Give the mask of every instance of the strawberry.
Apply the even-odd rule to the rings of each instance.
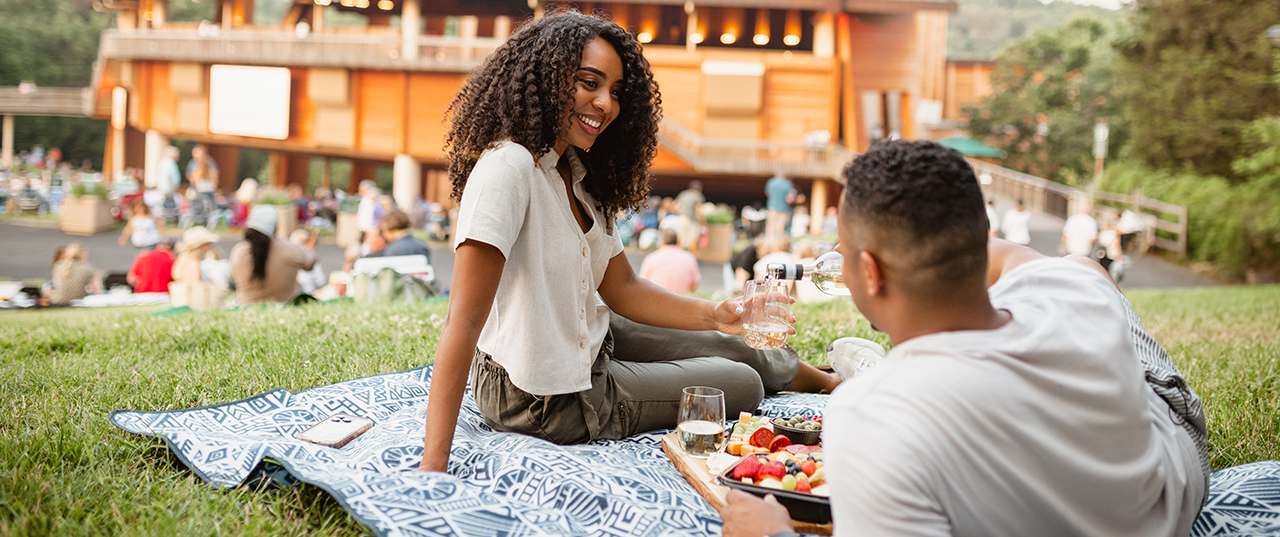
[[[767,476],[771,476],[780,479],[787,473],[783,464],[777,461],[770,461],[762,466],[758,473],[757,477],[762,479]]]
[[[795,490],[796,492],[809,493],[811,490],[811,485],[804,479],[800,479],[796,481]]]
[[[791,442],[789,438],[783,435],[776,435],[770,442],[768,445],[770,452],[776,452],[791,444]]]
[[[748,477],[755,478],[758,474],[762,465],[758,458],[754,456],[749,456],[736,466],[733,472],[733,479],[740,480],[744,477]]]
[[[750,445],[762,448],[768,448],[776,435],[771,431],[764,428],[760,428],[753,434],[751,436],[749,440]]]
[[[800,465],[801,471],[807,476],[812,476],[816,469],[816,463],[812,460],[804,460]]]

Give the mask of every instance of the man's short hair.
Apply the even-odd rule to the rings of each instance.
[[[979,183],[971,167],[958,152],[932,142],[898,140],[878,144],[844,168],[846,185],[840,225],[848,226],[857,248],[871,250],[905,292],[917,298],[948,299],[964,288],[953,284],[972,278],[985,279],[989,224]]]
[[[662,245],[677,245],[679,237],[677,231],[673,228],[670,227],[663,230],[662,237]]]
[[[393,210],[381,218],[380,226],[384,232],[404,230],[410,228],[410,220],[407,214],[399,210]]]

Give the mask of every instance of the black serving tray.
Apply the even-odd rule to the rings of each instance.
[[[743,461],[740,460],[722,473],[717,475],[717,480],[720,485],[750,493],[760,497],[770,494],[781,504],[787,508],[792,519],[800,521],[821,524],[831,522],[830,501],[828,497],[791,491],[770,488],[752,484],[747,484],[732,478],[733,472],[737,465]]]

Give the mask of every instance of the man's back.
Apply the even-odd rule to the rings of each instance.
[[[1097,222],[1093,217],[1087,214],[1080,213],[1069,217],[1065,223],[1063,230],[1065,249],[1067,254],[1082,255],[1090,255],[1094,241],[1098,238],[1099,232]]]
[[[774,211],[786,211],[790,209],[790,202],[787,198],[794,193],[794,186],[792,182],[783,177],[777,176],[768,180],[765,187],[766,199],[766,205],[769,210]]]
[[[990,289],[992,305],[1010,313],[1013,319],[996,330],[944,332],[907,340],[894,348],[886,362],[837,390],[826,412],[826,445],[842,447],[828,450],[827,460],[832,487],[833,511],[840,534],[987,535],[1186,535],[1204,497],[1204,483],[1187,477],[1200,474],[1195,443],[1169,416],[1168,406],[1145,384],[1119,292],[1098,274],[1066,261],[1042,260],[1016,268]]]
[[[676,246],[664,246],[646,256],[637,275],[675,293],[687,294],[696,290],[700,282],[700,273],[696,257]]]
[[[167,293],[169,284],[172,280],[172,270],[175,260],[172,254],[167,249],[158,248],[138,254],[132,269],[137,279],[133,290],[138,293]]]
[[[422,255],[426,256],[429,264],[430,262],[430,253],[429,248],[424,242],[410,234],[406,235],[388,244],[382,255],[387,256]]]

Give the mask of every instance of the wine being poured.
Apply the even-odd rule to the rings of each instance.
[[[767,279],[776,280],[810,281],[823,293],[834,296],[850,296],[850,292],[844,283],[842,270],[843,256],[834,250],[817,258],[813,264],[771,263],[766,266]]]

